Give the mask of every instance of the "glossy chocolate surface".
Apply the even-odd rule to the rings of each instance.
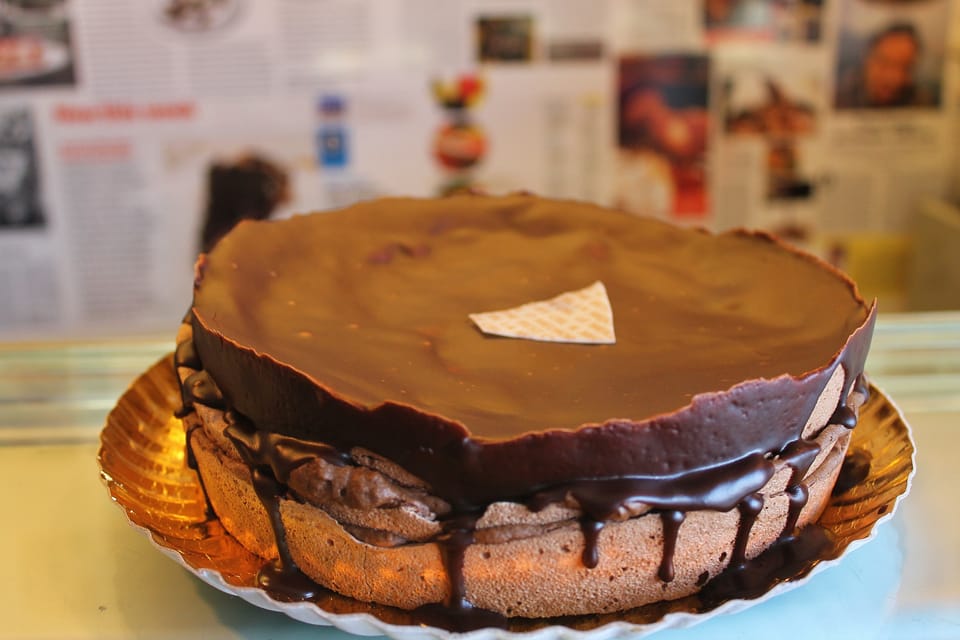
[[[460,508],[523,495],[576,479],[633,476],[663,477],[721,465],[758,453],[776,452],[797,438],[836,365],[848,372],[840,404],[863,367],[875,317],[848,279],[808,256],[788,249],[766,235],[738,232],[714,236],[581,204],[518,196],[494,198],[472,196],[435,200],[386,199],[340,211],[269,223],[242,223],[199,263],[193,310],[194,343],[201,360],[230,406],[264,430],[321,441],[344,451],[357,445],[386,456],[431,484],[434,492]],[[475,328],[466,314],[509,307],[582,287],[599,279],[606,284],[618,337],[615,345],[574,345],[488,337]]]

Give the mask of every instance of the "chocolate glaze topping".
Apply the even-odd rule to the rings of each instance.
[[[428,482],[437,494],[462,511],[577,479],[631,476],[661,477],[728,464],[756,453],[775,452],[798,437],[818,395],[836,366],[846,369],[844,398],[863,366],[875,316],[846,277],[760,233],[735,232],[715,236],[579,204],[520,196],[497,198],[470,196],[431,201],[397,199],[361,204],[347,210],[273,223],[244,222],[199,263],[193,315],[194,342],[201,359],[229,402],[260,429],[326,443],[343,451],[359,445],[384,456]],[[486,337],[468,321],[469,312],[503,308],[585,286],[602,279],[611,297],[618,337],[616,345],[572,345]]]

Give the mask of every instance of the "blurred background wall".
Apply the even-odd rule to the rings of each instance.
[[[471,188],[496,193],[526,189],[542,195],[589,200],[716,231],[741,226],[770,230],[849,271],[885,311],[960,307],[958,114],[960,19],[956,0],[116,0],[0,0],[0,339],[40,339],[171,331],[189,304],[192,266],[197,254],[241,217],[267,218],[340,206],[379,195],[429,196]]]

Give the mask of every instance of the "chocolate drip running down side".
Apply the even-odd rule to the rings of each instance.
[[[606,522],[586,516],[580,519],[580,527],[584,540],[584,546],[582,554],[582,562],[584,566],[591,569],[596,568],[599,562],[599,551],[598,547],[600,534]]]
[[[443,522],[443,533],[435,539],[440,550],[449,585],[449,592],[446,602],[442,604],[428,604],[417,609],[415,612],[431,623],[460,632],[464,632],[486,627],[507,628],[507,618],[495,612],[476,607],[467,598],[464,568],[466,549],[474,543],[474,537],[477,521],[482,513],[454,515]]]
[[[764,505],[764,496],[758,493],[754,493],[744,498],[738,505],[738,509],[740,513],[740,520],[738,526],[737,533],[731,558],[731,564],[735,565],[742,564],[746,559],[747,541],[748,543],[750,533]]]
[[[252,484],[257,495],[267,512],[278,551],[278,558],[263,565],[257,575],[257,581],[259,586],[281,596],[285,601],[297,601],[312,598],[318,592],[318,585],[300,571],[291,555],[280,513],[279,503],[283,488],[266,467],[254,467],[251,472]]]
[[[782,535],[792,535],[802,511],[807,502],[809,495],[808,489],[802,481],[821,450],[818,444],[804,440],[798,440],[787,445],[779,456],[791,468],[791,475],[786,488],[789,501],[788,513]]]
[[[248,421],[234,411],[227,411],[224,416],[228,426],[224,433],[234,445],[242,460],[250,466],[252,483],[257,496],[267,513],[278,551],[278,559],[264,565],[258,575],[258,584],[289,601],[305,600],[314,596],[318,585],[300,571],[290,552],[279,506],[281,497],[285,495],[290,474],[298,467],[318,458],[336,466],[346,466],[349,462],[349,456],[342,454],[323,444],[307,442],[255,429]]]
[[[473,608],[466,596],[464,569],[465,553],[467,548],[474,543],[474,536],[476,524],[479,516],[475,514],[465,514],[444,522],[443,532],[435,541],[440,547],[449,582],[450,592],[447,599],[446,606],[451,609],[462,610]]]
[[[867,401],[869,394],[868,384],[863,373],[861,371],[855,378],[851,386],[845,387],[844,391],[841,395],[841,401],[831,417],[829,423],[841,425],[849,429],[853,429],[856,425],[857,421],[857,416],[854,410],[847,403],[848,395],[851,391],[860,394],[863,402]]]
[[[674,558],[679,531],[681,525],[685,519],[685,512],[674,510],[664,511],[661,515],[661,520],[663,531],[663,546],[661,562],[658,572],[658,576],[664,583],[672,581],[675,577]]]
[[[857,418],[856,414],[849,406],[841,405],[835,410],[830,419],[830,424],[834,424],[841,425],[849,429],[856,427]]]

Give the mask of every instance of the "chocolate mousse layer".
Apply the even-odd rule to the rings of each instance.
[[[838,366],[844,373],[836,420],[843,421],[848,392],[861,374],[876,316],[848,278],[816,259],[793,250],[765,234],[739,231],[714,235],[586,205],[524,196],[494,197],[466,196],[438,200],[388,199],[359,204],[346,210],[273,222],[243,222],[199,261],[192,313],[193,341],[199,360],[229,406],[261,430],[325,444],[343,452],[359,446],[392,461],[430,486],[432,493],[462,511],[583,479],[676,477],[700,470],[717,476],[798,441],[817,400]],[[507,308],[580,288],[602,280],[612,305],[617,341],[611,345],[577,345],[491,337],[479,332],[467,314]]]

